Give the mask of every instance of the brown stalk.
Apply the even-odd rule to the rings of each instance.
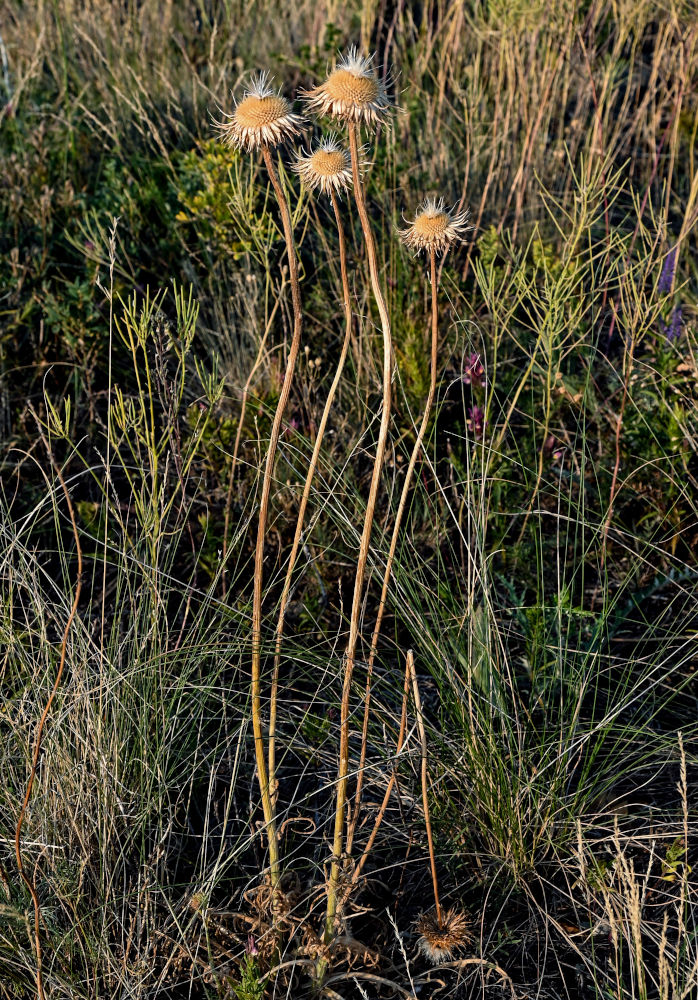
[[[346,851],[350,853],[358,820],[362,791],[368,734],[373,666],[387,601],[387,595],[392,573],[392,569],[402,521],[405,512],[415,469],[431,414],[436,388],[438,340],[438,314],[437,291],[438,287],[435,249],[430,250],[431,293],[431,360],[430,385],[419,429],[410,458],[403,485],[384,574],[379,608],[372,638],[367,670],[361,749],[355,797],[351,823],[347,833]]]
[[[362,855],[353,872],[349,888],[350,892],[358,880],[371,851],[387,808],[392,791],[397,781],[397,770],[395,765],[393,770],[382,802],[375,820],[373,829]],[[411,674],[410,659],[410,654],[408,653],[406,664],[400,725],[396,746],[395,757],[399,756],[403,746],[406,727],[407,705]],[[348,891],[343,901],[344,903],[348,897]],[[352,823],[352,830],[356,824]]]
[[[348,778],[349,730],[349,702],[353,671],[360,630],[360,618],[364,579],[377,496],[387,440],[391,408],[392,349],[390,322],[384,296],[380,284],[376,250],[365,201],[360,171],[357,125],[350,121],[348,130],[352,167],[354,195],[365,241],[372,289],[380,317],[383,336],[383,398],[381,419],[370,487],[358,555],[350,620],[349,637],[346,651],[340,722],[340,744],[332,862],[327,894],[328,898],[324,938],[327,945],[332,939],[337,908]]]
[[[352,311],[348,275],[345,238],[337,194],[332,190],[331,195],[338,235],[341,275],[345,316],[345,334],[335,376],[330,387],[320,422],[306,478],[297,519],[295,534],[281,597],[277,629],[275,656],[270,703],[268,760],[269,782],[273,803],[276,799],[275,774],[275,738],[279,675],[284,624],[291,586],[292,577],[303,532],[304,519],[326,427],[345,363],[351,339],[352,325]]]
[[[286,244],[294,315],[294,327],[287,365],[271,430],[263,477],[254,565],[252,631],[251,698],[256,763],[269,848],[271,886],[275,895],[281,878],[275,815],[267,769],[262,726],[261,693],[261,639],[264,545],[272,479],[282,420],[288,400],[300,345],[302,326],[302,312],[296,253],[288,202],[278,178],[269,147],[263,145],[262,155],[275,192],[281,216]]]
[[[240,442],[244,423],[250,388],[254,377],[261,363],[269,334],[277,311],[282,300],[285,284],[285,276],[282,275],[282,281],[279,292],[268,319],[260,343],[256,359],[244,385],[241,402],[240,414],[233,449],[224,516],[222,552],[222,559],[224,566],[222,577],[223,589],[223,597],[227,590],[227,556],[229,543],[230,525],[234,481]]]
[[[40,935],[41,910],[34,878],[26,874],[21,855],[21,832],[30,799],[37,770],[43,735],[48,716],[64,671],[69,633],[77,611],[82,585],[82,553],[73,505],[62,474],[55,462],[49,444],[40,432],[63,492],[69,512],[77,556],[77,568],[75,589],[72,604],[62,637],[58,668],[53,685],[38,724],[35,737],[31,768],[15,831],[15,853],[18,871],[32,898],[34,913],[34,940],[36,955],[36,969],[35,976],[38,1000],[45,1000],[42,966],[42,953]]]
[[[443,917],[439,899],[434,849],[428,802],[427,785],[428,781],[427,770],[427,742],[418,683],[414,663],[414,653],[410,650],[407,655],[411,674],[417,721],[421,744],[421,780],[423,804],[427,834],[432,879],[433,885],[436,915],[439,926],[443,928]]]

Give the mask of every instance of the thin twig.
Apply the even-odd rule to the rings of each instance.
[[[514,998],[516,994],[511,977],[497,964],[478,957],[468,958],[441,963],[435,968],[431,969],[416,978],[416,983],[429,983],[431,975],[442,969],[451,968],[455,970],[463,969],[474,965],[486,968],[497,973],[503,981],[507,983]]]

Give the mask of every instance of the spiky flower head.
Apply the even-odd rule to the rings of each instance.
[[[292,112],[290,102],[271,86],[271,78],[267,72],[262,72],[252,79],[249,89],[245,91],[241,100],[236,103],[232,114],[223,116],[225,120],[216,122],[216,127],[223,141],[229,145],[250,152],[264,146],[275,147],[288,138],[297,135],[303,122],[302,118]]]
[[[385,121],[391,106],[384,83],[378,78],[373,65],[373,55],[361,56],[353,45],[338,62],[333,70],[322,84],[307,93],[310,106],[314,111],[331,116],[340,121],[361,123],[372,125]]]
[[[466,945],[471,939],[468,919],[462,911],[456,908],[451,908],[442,914],[442,923],[440,924],[435,910],[422,914],[415,923],[415,929],[420,936],[418,946],[426,958],[434,964],[450,960],[454,953]]]
[[[347,149],[340,144],[335,134],[331,133],[319,141],[309,153],[303,152],[298,155],[294,168],[308,186],[312,189],[318,189],[324,194],[337,193],[351,185],[352,177],[350,154]]]
[[[445,208],[444,199],[426,198],[413,219],[405,229],[399,230],[399,235],[406,246],[417,253],[421,251],[433,251],[437,254],[443,254],[456,243],[463,240],[467,231],[473,227],[468,225],[469,213],[468,209],[459,213]]]

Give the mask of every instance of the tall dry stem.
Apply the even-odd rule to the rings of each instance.
[[[347,900],[351,891],[359,879],[364,866],[369,856],[376,839],[394,787],[397,783],[397,765],[395,765],[390,778],[380,807],[375,819],[373,828],[360,859],[354,869],[349,886],[342,902]],[[396,761],[402,750],[405,736],[407,716],[407,706],[411,677],[411,666],[410,653],[406,659],[406,665],[403,689],[403,696],[399,730],[395,753]]]
[[[264,547],[271,485],[282,420],[288,400],[300,346],[302,327],[302,311],[296,252],[289,208],[285,193],[280,183],[269,148],[264,144],[262,154],[277,198],[286,242],[294,317],[293,334],[285,373],[271,429],[262,485],[254,565],[252,631],[251,698],[256,763],[269,849],[271,885],[275,895],[280,879],[280,866],[275,814],[267,767],[262,726],[261,693],[261,638]]]
[[[443,915],[440,903],[433,840],[428,801],[427,741],[418,682],[415,668],[413,651],[409,650],[407,656],[411,674],[418,730],[420,735],[421,751],[421,778],[423,805],[427,835],[437,921],[439,926],[443,926]]]
[[[278,294],[270,313],[260,342],[255,361],[249,373],[243,388],[239,418],[233,447],[224,514],[223,536],[222,543],[222,560],[224,567],[222,577],[223,596],[227,591],[227,557],[229,549],[230,531],[234,482],[240,443],[243,429],[250,390],[253,380],[263,360],[267,341],[270,332],[278,309],[282,301],[286,282],[286,275],[282,271],[282,279]]]
[[[403,485],[384,574],[380,601],[370,649],[367,671],[362,736],[357,785],[351,822],[347,835],[347,853],[351,850],[359,814],[362,792],[369,722],[372,674],[387,598],[397,544],[415,469],[431,414],[436,390],[438,344],[438,317],[436,251],[433,246],[430,251],[431,299],[431,364],[429,389],[419,429],[410,458]]]
[[[332,940],[338,901],[338,889],[342,858],[344,819],[347,798],[349,741],[349,702],[352,678],[360,630],[360,618],[364,579],[379,484],[387,440],[391,408],[392,348],[390,321],[379,277],[375,243],[366,206],[360,170],[358,135],[358,126],[350,121],[348,128],[354,194],[366,248],[372,289],[380,317],[383,336],[383,395],[381,419],[370,487],[358,555],[350,619],[349,636],[346,650],[341,709],[339,758],[332,861],[329,881],[325,930],[325,944]]]
[[[328,420],[344,367],[351,339],[352,325],[352,311],[348,277],[345,236],[336,192],[332,190],[331,195],[338,235],[341,276],[345,314],[345,334],[334,378],[329,390],[320,422],[306,478],[297,520],[293,544],[287,568],[280,604],[277,627],[275,657],[270,704],[268,762],[269,780],[273,802],[276,797],[275,774],[275,740],[278,694],[278,686],[285,615],[288,603],[293,573],[302,537],[306,511]]]

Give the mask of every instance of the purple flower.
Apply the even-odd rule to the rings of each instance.
[[[472,353],[466,358],[464,373],[463,371],[462,379],[465,384],[471,384],[475,387],[483,386],[484,381],[484,369],[479,354]]]
[[[549,435],[546,440],[544,446],[545,452],[551,456],[553,462],[559,462],[563,459],[565,451],[564,447],[553,435]]]
[[[679,305],[672,310],[670,325],[662,324],[666,340],[670,343],[677,340],[681,333],[683,322],[683,316],[682,307]]]
[[[300,422],[296,417],[292,417],[286,424],[284,428],[284,434],[288,437],[292,437],[294,433],[298,430],[300,426]]]
[[[476,439],[482,438],[485,426],[485,412],[477,405],[468,409],[467,413],[468,417],[467,422],[468,429],[471,431]]]
[[[257,956],[259,953],[257,948],[255,939],[254,935],[250,933],[248,936],[245,951],[248,956]]]
[[[671,292],[674,280],[676,266],[677,246],[675,245],[668,253],[664,260],[657,288],[658,294],[668,294]]]

